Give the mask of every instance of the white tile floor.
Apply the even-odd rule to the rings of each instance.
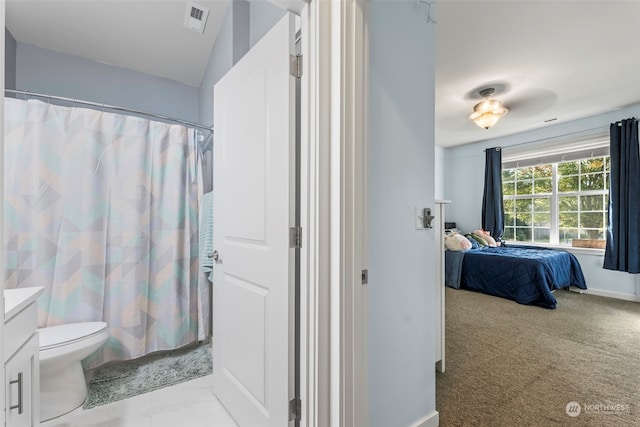
[[[213,394],[212,374],[186,382],[120,401],[87,410],[80,408],[63,416],[41,424],[42,427],[174,427],[178,426],[191,427],[237,427],[236,424]]]

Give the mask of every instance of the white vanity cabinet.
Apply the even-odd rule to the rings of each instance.
[[[5,310],[3,335],[4,343],[5,395],[5,415],[7,427],[31,427],[39,425],[39,345],[37,327],[37,316],[36,299],[43,291],[43,287],[33,287],[5,290]]]

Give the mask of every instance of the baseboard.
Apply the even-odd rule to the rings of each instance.
[[[439,425],[439,414],[437,411],[433,411],[433,412],[424,417],[411,425],[410,427],[438,427]]]
[[[585,293],[600,296],[630,301],[636,302],[640,302],[640,295],[632,295],[600,290],[594,289],[588,289],[583,292]]]

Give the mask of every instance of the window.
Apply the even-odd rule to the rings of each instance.
[[[502,180],[505,214],[504,240],[522,242],[535,242],[566,245],[571,245],[573,239],[604,239],[607,221],[609,174],[610,163],[608,154],[568,160],[550,161],[548,163],[505,168],[503,163]]]

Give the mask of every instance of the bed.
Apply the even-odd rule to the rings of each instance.
[[[522,304],[535,305],[550,309],[556,308],[556,300],[551,291],[572,286],[583,289],[587,288],[580,264],[574,255],[565,251],[545,248],[525,246],[488,247],[460,252],[446,250],[445,256],[445,284],[450,287],[461,288],[510,299]]]

